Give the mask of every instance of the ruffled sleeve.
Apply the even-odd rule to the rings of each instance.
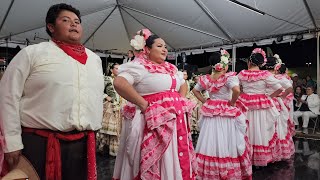
[[[274,75],[272,75],[268,76],[265,80],[265,81],[268,87],[274,90],[275,91],[281,88],[282,88],[282,87],[279,80],[274,77]]]
[[[194,88],[195,89],[198,91],[203,91],[205,89],[200,85],[202,84],[197,83]]]
[[[205,76],[200,76],[198,83],[195,85],[194,89],[198,90],[196,91],[201,91],[206,90],[206,87],[204,85],[206,84],[201,84],[201,82],[205,81],[203,79],[207,77]]]
[[[236,86],[239,86],[239,80],[237,76],[231,76],[229,77],[228,78],[226,84],[229,89],[231,89]]]
[[[124,78],[132,85],[137,83],[141,81],[143,78],[148,72],[143,65],[142,65],[137,62],[128,62],[130,63],[126,63],[119,66],[119,72],[118,76],[120,76]]]
[[[292,87],[292,83],[290,82],[291,81],[285,78],[281,79],[280,82],[281,86],[285,89],[287,89],[291,87]]]

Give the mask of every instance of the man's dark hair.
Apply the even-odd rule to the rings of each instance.
[[[313,92],[315,89],[315,87],[314,86],[310,86],[310,85],[305,88],[307,89],[308,88],[312,89]]]
[[[55,25],[55,22],[61,11],[66,10],[66,11],[70,11],[76,14],[80,21],[81,23],[81,19],[80,12],[79,10],[75,8],[70,5],[63,3],[59,3],[61,4],[56,4],[51,6],[48,11],[46,17],[46,31],[50,37],[52,37],[52,33],[49,30],[47,26],[49,23]]]

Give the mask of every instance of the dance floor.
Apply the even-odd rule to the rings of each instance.
[[[253,172],[253,180],[320,180],[320,134],[311,135],[307,135],[297,134],[294,140],[296,148],[296,152],[294,157],[290,160],[271,164],[266,167],[259,169],[254,168]],[[98,176],[98,180],[111,180],[115,161],[115,157],[111,157],[105,154],[98,153],[97,156]]]

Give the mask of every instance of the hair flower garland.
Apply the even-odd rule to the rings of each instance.
[[[136,51],[140,51],[143,50],[144,47],[146,43],[143,37],[144,36],[137,35],[136,34],[132,40],[131,38],[130,44]]]
[[[147,29],[143,29],[139,31],[138,31],[134,37],[134,38],[130,40],[130,44],[136,51],[140,51],[144,50],[144,48],[146,44],[146,40],[148,39],[151,34],[151,32]]]
[[[264,63],[261,65],[264,66],[265,65],[267,61],[266,54],[264,50],[260,48],[255,48],[252,52],[252,54],[259,53],[264,57]]]
[[[277,53],[276,55],[275,53],[274,58],[276,58],[276,63],[277,63],[274,68],[275,71],[278,71],[280,68],[282,64],[282,60],[281,60],[279,55]]]
[[[220,53],[221,53],[220,62],[214,65],[214,69],[217,71],[221,71],[227,67],[225,66],[228,66],[230,55],[226,50],[222,49],[221,48]]]

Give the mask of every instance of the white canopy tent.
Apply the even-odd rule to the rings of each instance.
[[[214,51],[221,47],[228,49],[233,48],[234,55],[236,47],[245,46],[252,46],[253,42],[259,45],[270,44],[279,37],[283,37],[281,42],[293,41],[297,35],[302,34],[304,39],[318,37],[316,33],[320,31],[320,0],[173,0],[75,0],[0,0],[0,46],[21,44],[20,46],[41,42],[50,39],[45,30],[45,18],[47,10],[51,5],[64,2],[78,8],[82,15],[82,23],[84,30],[83,43],[89,48],[107,54],[111,53],[121,55],[125,54],[130,47],[129,40],[139,29],[147,28],[165,40],[170,50],[175,52],[198,53]],[[318,68],[319,72],[319,51],[318,53]],[[318,71],[318,86],[320,79]]]
[[[1,0],[0,5],[0,39],[3,43],[7,37],[11,43],[37,43],[50,38],[45,31],[45,19],[46,13],[50,5],[63,2],[70,4],[79,9],[82,15],[82,22],[84,29],[84,35],[83,42],[88,48],[111,51],[115,53],[125,54],[130,47],[129,41],[136,31],[142,28],[148,28],[154,33],[165,39],[171,51],[182,51],[200,49],[206,49],[210,50],[214,46],[230,45],[226,48],[231,48],[231,45],[244,46],[256,41],[257,45],[270,43],[280,35],[289,35],[284,37],[283,42],[291,40],[297,33],[309,33],[315,37],[315,32],[319,30],[320,24],[320,0],[241,0],[237,1],[233,0],[163,0],[159,1],[153,0],[91,0],[93,1],[81,0]]]

